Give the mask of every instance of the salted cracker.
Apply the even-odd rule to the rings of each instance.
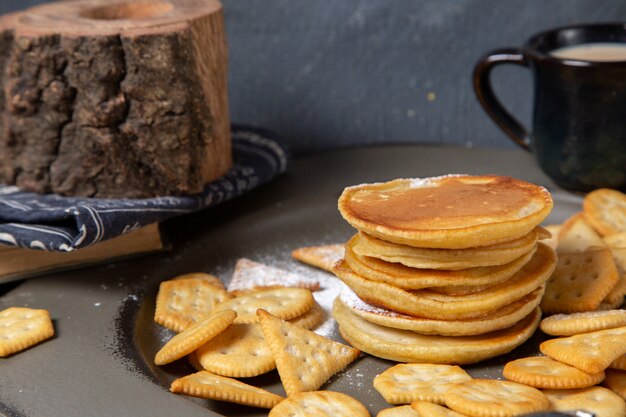
[[[440,404],[444,404],[444,394],[452,384],[472,379],[461,367],[452,365],[419,363],[412,363],[408,364],[398,364],[388,369],[375,377],[373,381],[373,386],[389,404],[409,404],[415,401],[427,401]]]
[[[495,417],[510,416],[547,410],[549,409],[549,402],[545,395],[535,388],[509,381],[481,379],[474,379],[452,385],[445,394],[445,404],[454,411],[476,417]]]
[[[377,413],[376,417],[420,417],[420,414],[409,405],[404,405],[400,406],[383,409]]]
[[[271,410],[268,417],[291,417],[295,416],[302,417],[369,417],[370,415],[366,408],[357,400],[350,396],[339,392],[327,391],[314,391],[312,392],[302,392],[291,395]]]
[[[228,286],[228,291],[232,292],[267,287],[292,287],[305,288],[314,291],[318,289],[320,285],[318,281],[309,277],[298,274],[244,258],[241,258],[237,260],[233,274]]]
[[[258,310],[259,321],[265,338],[272,352],[283,385],[288,396],[299,392],[316,390],[332,376],[343,369],[358,357],[360,351],[355,348],[336,342],[273,316],[265,310]]]
[[[215,311],[226,310],[234,310],[238,315],[234,323],[253,323],[258,321],[256,313],[257,309],[263,309],[279,318],[287,320],[295,318],[303,314],[312,308],[315,302],[314,298],[308,289],[298,288],[290,288],[284,287],[249,293],[233,298],[222,303],[215,307]]]
[[[605,375],[603,371],[593,374],[589,374],[576,368],[544,356],[522,358],[509,362],[504,366],[503,373],[504,377],[509,380],[515,382],[537,388],[564,389],[583,388],[598,384],[604,379]]]
[[[203,369],[222,376],[237,378],[258,376],[275,369],[276,365],[271,351],[263,336],[259,323],[248,323],[246,324],[234,324],[196,351],[197,359]]]
[[[427,416],[430,417],[464,417],[466,416],[441,405],[423,401],[416,401],[411,404],[411,407],[416,411],[418,416],[421,417]]]
[[[321,306],[315,301],[313,307],[303,314],[287,321],[299,327],[307,329],[312,329],[318,325],[322,320],[325,316],[325,313]]]
[[[626,405],[624,401],[621,397],[605,387],[594,386],[592,387],[568,390],[544,390],[543,392],[549,400],[551,408],[555,411],[561,411],[566,412],[574,410],[583,410],[599,417],[622,417],[626,415]]]
[[[321,269],[326,271],[331,272],[334,265],[337,261],[343,258],[344,254],[344,244],[331,244],[329,245],[311,246],[298,248],[292,251],[292,257],[297,260],[304,263]]]
[[[591,192],[586,195],[583,202],[583,209],[586,216],[591,225],[603,236],[626,232],[626,194],[616,190],[608,189],[599,189]]]
[[[231,310],[225,310],[212,313],[205,319],[200,321],[171,338],[156,354],[154,362],[157,365],[165,365],[183,357],[194,351],[206,343],[227,328],[236,319],[236,313]]]
[[[209,283],[219,287],[225,289],[223,282],[217,277],[213,275],[207,273],[201,272],[191,272],[193,273],[188,273],[176,276],[171,280],[195,279],[201,279],[206,281]]]
[[[606,244],[602,238],[587,221],[584,213],[580,212],[572,216],[565,221],[559,231],[557,253],[583,252],[590,248],[597,248],[606,247]]]
[[[547,283],[546,292],[541,303],[541,309],[546,313],[568,313],[595,310],[618,282],[619,277],[610,249],[598,249],[579,252],[563,253],[559,254],[557,266]]]
[[[0,312],[0,357],[4,357],[19,352],[37,344],[44,340],[54,336],[54,328],[48,311],[41,309],[35,309],[23,307],[10,307]]]
[[[216,305],[233,297],[227,291],[201,278],[192,278],[190,279],[179,279],[164,281],[160,283],[158,294],[157,293],[154,321],[163,326],[176,332],[180,332],[207,317]]]
[[[626,353],[626,326],[612,329],[604,330],[548,340],[540,344],[540,349],[542,353],[558,361],[575,367],[585,372],[592,374],[600,372],[604,370],[616,359]]]
[[[608,310],[604,311],[599,311],[585,312],[566,314],[556,314],[543,319],[540,324],[540,328],[544,333],[555,336],[570,336],[578,334],[591,332],[619,327],[626,326],[626,310]]]
[[[626,371],[622,370],[611,369],[607,369],[606,373],[606,377],[603,383],[603,385],[609,389],[617,394],[624,399],[626,399]]]
[[[202,371],[179,378],[172,382],[170,389],[171,392],[180,393],[191,396],[228,402],[264,408],[272,408],[283,400],[283,397],[257,387],[229,378],[213,374],[207,371]]]

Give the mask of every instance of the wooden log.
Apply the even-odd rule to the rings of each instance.
[[[0,182],[43,193],[97,197],[143,197],[199,193],[204,185],[225,173],[232,164],[226,81],[226,48],[221,4],[215,0],[179,0],[130,2],[117,0],[77,0],[47,4],[0,18]]]

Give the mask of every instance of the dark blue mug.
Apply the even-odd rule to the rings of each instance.
[[[495,122],[513,141],[523,148],[534,153],[541,168],[560,186],[569,190],[586,192],[598,188],[611,188],[626,191],[626,23],[568,26],[533,35],[521,48],[508,48],[492,51],[481,58],[474,68],[473,81],[474,89],[480,103]],[[532,71],[534,82],[534,102],[532,130],[528,130],[504,108],[494,93],[490,81],[490,72],[497,64],[511,63],[527,67]]]

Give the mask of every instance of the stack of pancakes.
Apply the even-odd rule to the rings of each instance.
[[[548,279],[556,266],[556,252],[538,240],[549,237],[549,233],[538,226],[552,210],[552,198],[546,189],[517,179],[497,176],[447,176],[425,179],[400,179],[385,183],[367,184],[346,188],[338,201],[341,215],[359,232],[345,244],[345,257],[335,265],[334,272],[349,288],[336,300],[333,313],[343,337],[355,347],[379,357],[406,362],[471,363],[507,352],[525,341],[536,330],[541,314],[538,307]]]

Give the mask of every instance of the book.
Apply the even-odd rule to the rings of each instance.
[[[27,277],[47,272],[86,266],[136,255],[165,250],[168,248],[163,239],[158,223],[153,223],[123,235],[83,248],[68,252],[59,252],[45,251],[0,245],[0,284]]]

